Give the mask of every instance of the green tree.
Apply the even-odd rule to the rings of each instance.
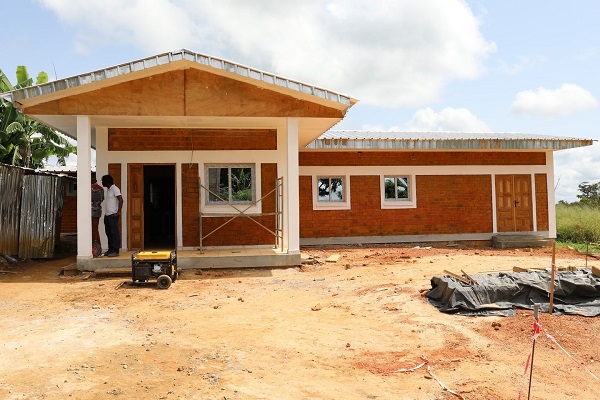
[[[62,135],[53,129],[35,120],[24,115],[9,102],[0,98],[0,162],[8,164],[32,168],[41,168],[48,157],[52,155],[56,156],[60,165],[65,165],[67,156],[76,153],[76,148]],[[13,86],[7,76],[0,69],[0,92],[6,92],[33,85],[33,79],[29,75],[25,66],[18,66],[16,72],[17,84]],[[40,72],[36,79],[36,84],[41,84],[49,81],[46,72]]]
[[[583,205],[596,206],[600,206],[600,182],[592,183],[587,182],[583,182],[578,186],[578,190],[582,193],[576,196],[579,198],[579,203]]]

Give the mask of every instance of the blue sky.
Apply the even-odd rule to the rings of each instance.
[[[519,132],[523,133],[600,139],[600,26],[597,22],[600,6],[598,0],[580,0],[568,3],[557,0],[500,1],[456,0],[304,0],[219,0],[23,0],[10,2],[3,0],[3,46],[0,67],[13,81],[16,65],[27,65],[31,76],[45,70],[51,78],[62,78],[181,48],[220,57],[347,94],[360,100],[335,129],[380,130]],[[589,147],[555,153],[556,200],[576,201],[577,185],[584,181],[594,182],[600,179],[600,143]]]

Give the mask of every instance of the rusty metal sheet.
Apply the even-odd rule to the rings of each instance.
[[[6,165],[0,164],[0,254],[11,255],[17,255],[18,251],[19,237],[19,214],[23,173],[22,169],[11,167]]]
[[[62,214],[63,200],[65,185],[65,178],[57,176],[39,175],[25,175],[23,179],[23,188],[21,198],[21,211],[19,241],[19,258],[25,259],[40,258],[52,258],[54,254],[55,243],[59,235],[57,223],[57,218]]]

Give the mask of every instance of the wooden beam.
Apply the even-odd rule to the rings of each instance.
[[[444,274],[448,275],[466,284],[471,285],[471,282],[463,277],[459,275],[453,273],[447,270],[444,270]]]
[[[463,270],[461,268],[461,273],[462,271],[463,275],[467,277],[467,279],[476,285],[478,285],[478,282]]]

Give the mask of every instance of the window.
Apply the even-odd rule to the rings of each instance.
[[[325,176],[317,176],[313,175],[313,209],[327,210],[346,209],[350,209],[349,177],[345,175]]]
[[[409,201],[409,178],[405,176],[385,176],[384,181],[385,201]]]
[[[318,188],[318,202],[340,202],[344,201],[344,186],[342,177],[320,177],[317,184]]]
[[[382,197],[381,206],[383,209],[388,208],[416,208],[416,196],[414,184],[414,177],[410,175],[383,175],[381,179],[382,193]]]
[[[252,204],[255,200],[255,196],[254,165],[224,165],[222,166],[209,166],[207,169],[207,177],[209,192],[207,198],[207,204],[223,204],[227,202],[234,204]]]

